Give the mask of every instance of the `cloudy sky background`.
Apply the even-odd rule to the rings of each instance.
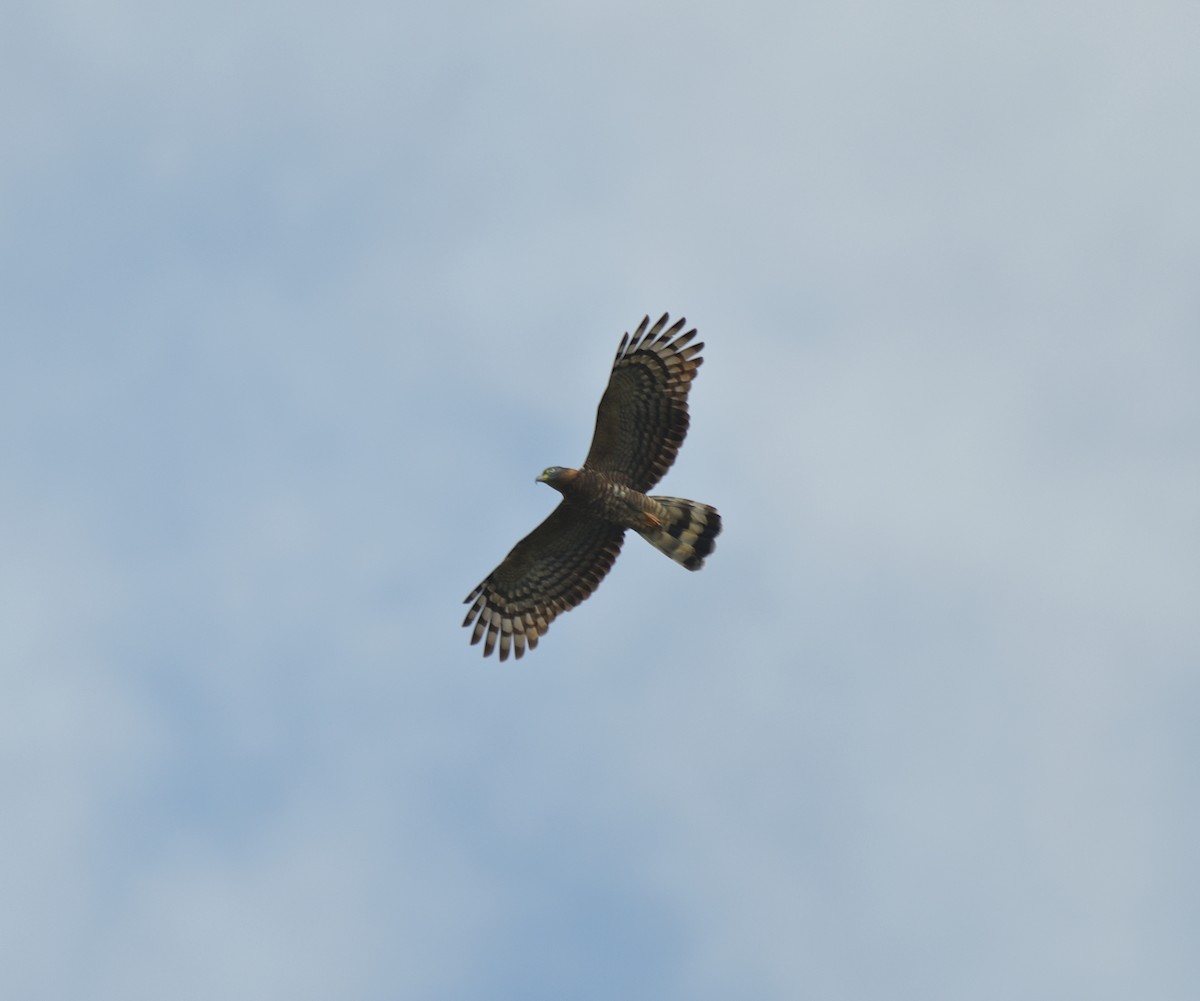
[[[0,978],[6,997],[54,999],[601,998],[1185,999],[1200,978],[1200,619],[1200,129],[1200,10],[1194,3],[494,4],[49,2],[10,10],[0,41],[0,331],[0,794]],[[718,505],[727,528],[705,571],[688,575],[633,538],[607,582],[519,664],[484,661],[460,627],[462,597],[556,501],[533,477],[547,464],[581,461],[619,334],[660,311],[687,315],[709,346],[693,396],[693,432],[662,489]]]

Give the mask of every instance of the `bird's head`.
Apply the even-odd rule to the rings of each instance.
[[[577,476],[578,470],[571,468],[556,466],[547,467],[536,479],[536,482],[545,483],[560,490]]]

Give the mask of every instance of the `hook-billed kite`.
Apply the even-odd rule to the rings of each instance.
[[[671,466],[689,427],[687,394],[701,362],[702,341],[692,344],[696,329],[679,334],[686,321],[682,318],[668,328],[666,313],[651,328],[647,316],[631,338],[627,332],[620,343],[607,388],[600,402],[592,445],[581,469],[551,466],[536,478],[562,493],[562,502],[542,523],[516,545],[495,570],[464,599],[472,604],[463,625],[473,626],[472,645],[486,637],[483,653],[490,656],[498,643],[502,662],[512,649],[517,659],[536,644],[555,617],[586,599],[609,570],[620,550],[626,530],[631,528],[686,569],[697,570],[713,550],[722,520],[713,507],[681,498],[646,495]]]

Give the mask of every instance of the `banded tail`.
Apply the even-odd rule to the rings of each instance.
[[[715,539],[722,527],[720,514],[713,507],[686,499],[653,495],[650,500],[655,501],[665,514],[656,511],[662,526],[638,531],[640,535],[655,547],[686,568],[693,571],[701,568],[705,559],[715,549]]]

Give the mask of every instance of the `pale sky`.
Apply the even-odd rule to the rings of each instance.
[[[954,1001],[1185,1001],[1200,981],[1200,460],[1200,60],[1200,8],[1194,2],[815,4],[287,4],[48,1],[13,11],[0,38],[0,332],[0,735],[0,979],[5,997],[96,1001],[700,999]],[[581,463],[620,334],[664,311],[688,317],[708,346],[692,396],[692,432],[660,491],[717,505],[726,528],[704,571],[690,575],[633,537],[602,587],[519,663],[482,659],[460,626],[465,595],[558,500],[533,478],[545,465]]]

